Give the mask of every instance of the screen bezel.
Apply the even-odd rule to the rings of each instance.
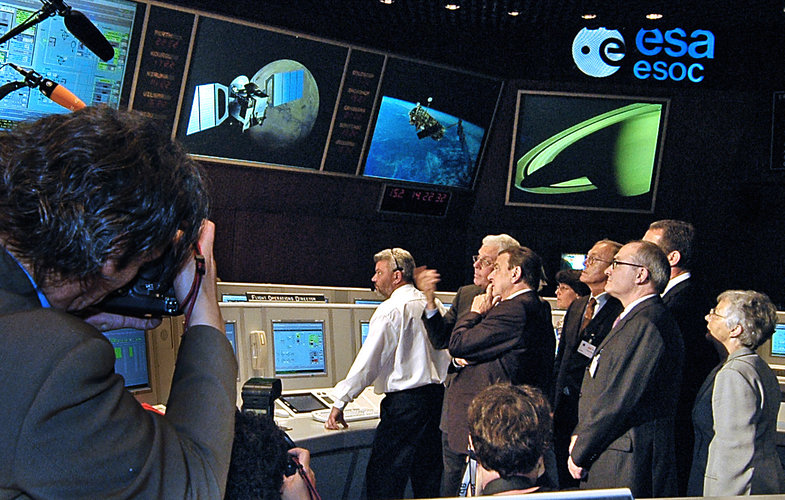
[[[325,320],[321,319],[271,319],[271,340],[272,362],[272,371],[275,377],[288,378],[300,378],[325,377],[328,375],[328,351],[327,349],[328,337],[326,329]],[[277,364],[276,335],[276,324],[298,324],[296,323],[312,325],[318,324],[321,328],[322,342],[322,352],[324,363],[324,368],[319,371],[281,372],[279,372]]]

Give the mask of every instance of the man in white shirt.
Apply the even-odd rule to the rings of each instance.
[[[373,382],[376,392],[385,394],[366,472],[367,499],[390,499],[403,497],[407,479],[411,481],[414,497],[425,498],[438,497],[441,472],[441,443],[439,425],[443,394],[443,383],[450,360],[449,354],[444,350],[436,350],[431,346],[422,318],[426,303],[425,295],[412,285],[415,262],[410,253],[400,248],[391,248],[374,255],[375,271],[372,280],[377,291],[387,298],[375,311],[370,321],[368,335],[345,379],[336,385],[332,393],[335,403],[324,428],[336,430],[348,426],[343,417],[343,408]]]

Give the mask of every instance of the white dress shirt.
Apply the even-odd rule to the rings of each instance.
[[[336,408],[342,409],[373,382],[377,393],[394,392],[418,387],[433,383],[443,383],[451,359],[447,350],[435,350],[431,345],[422,318],[426,303],[425,295],[411,284],[406,284],[394,290],[390,298],[380,304],[370,319],[368,335],[344,380],[338,383],[332,392]],[[437,305],[443,315],[444,308],[437,298]]]

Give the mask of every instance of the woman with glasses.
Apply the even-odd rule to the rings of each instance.
[[[719,295],[717,304],[706,317],[709,334],[723,356],[727,353],[727,359],[711,372],[699,391],[693,410],[695,437],[694,455],[687,494],[691,496],[729,496],[759,494],[775,494],[785,492],[785,475],[776,450],[776,425],[781,395],[777,378],[767,364],[755,353],[755,349],[772,336],[776,322],[776,308],[765,294],[752,291],[731,291]]]

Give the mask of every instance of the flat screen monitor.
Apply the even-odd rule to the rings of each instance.
[[[664,140],[669,100],[661,98],[526,91],[520,90],[518,96],[506,203],[515,206],[532,206],[629,212],[652,213],[654,209],[662,147]]]
[[[236,356],[237,352],[236,343],[236,323],[232,321],[226,321],[225,324],[225,332],[228,339]]]
[[[324,322],[320,320],[287,321],[281,320],[272,320],[272,327],[275,376],[301,376],[322,375],[326,374],[326,359]]]
[[[582,270],[585,268],[585,264],[586,254],[582,253],[562,253],[560,261],[560,269],[565,269]]]
[[[246,294],[231,294],[223,293],[221,299],[222,302],[248,302],[248,298]]]
[[[775,326],[775,330],[772,336],[771,341],[770,354],[774,357],[778,357],[782,358],[782,361],[785,362],[785,324],[778,324]]]
[[[115,371],[125,379],[125,386],[129,388],[146,387],[150,384],[145,331],[140,329],[125,328],[104,332],[104,335],[113,346],[115,354]]]
[[[361,339],[361,346],[365,341],[368,335],[369,329],[369,321],[360,321]]]
[[[353,303],[360,305],[378,305],[382,303],[384,301],[380,300],[362,299],[355,298]]]
[[[500,80],[390,57],[382,76],[379,104],[368,149],[365,158],[363,176],[466,189],[471,189],[474,184],[491,124],[495,113],[502,86]]]
[[[105,104],[118,109],[122,98],[127,98],[132,78],[136,35],[141,29],[139,21],[144,7],[133,2],[124,0],[71,0],[68,5],[86,15],[114,47],[115,57],[106,63],[89,50],[67,30],[61,16],[50,17],[7,41],[0,48],[1,63],[14,63],[23,68],[30,69],[65,87],[87,104]],[[69,112],[36,89],[25,87],[8,95],[0,101],[0,128],[11,128],[20,121],[33,120],[49,114]],[[0,0],[0,33],[4,33],[26,19],[42,7],[40,0]],[[0,85],[25,79],[10,66],[4,66],[0,71]]]

